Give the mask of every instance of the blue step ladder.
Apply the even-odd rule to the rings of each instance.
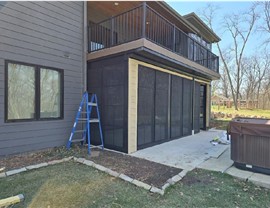
[[[100,115],[99,110],[97,96],[96,94],[91,94],[90,102],[89,99],[89,94],[88,92],[84,92],[76,117],[70,136],[67,145],[67,149],[71,148],[72,143],[76,142],[80,142],[82,146],[86,142],[86,138],[87,136],[88,148],[88,154],[91,154],[91,147],[101,147],[103,151],[104,148],[103,137],[100,119]],[[91,124],[93,124],[94,123],[98,123],[99,129],[100,139],[101,145],[95,146],[91,145]],[[96,110],[97,118],[91,118],[91,114],[93,110],[94,107]],[[78,133],[83,135],[81,139],[73,139],[74,135]],[[77,127],[81,124],[83,128],[82,130],[77,128]]]

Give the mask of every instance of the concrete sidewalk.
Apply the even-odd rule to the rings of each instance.
[[[198,134],[193,135],[182,138],[158,145],[141,150],[131,154],[133,156],[145,159],[166,165],[175,167],[180,168],[186,171],[190,171],[194,169],[194,168],[198,168],[226,173],[242,180],[253,182],[255,184],[266,188],[270,188],[270,175],[266,175],[238,169],[233,166],[233,162],[230,158],[230,145],[225,145],[219,144],[215,146],[210,143],[211,140],[220,135],[224,131],[212,129],[208,131],[203,131]]]
[[[228,174],[241,180],[248,181],[249,181],[259,186],[265,187],[270,189],[270,175],[262,174],[244,170],[239,169],[233,166],[233,162],[230,158],[230,148],[229,147],[220,157],[216,158],[211,158],[202,163],[198,166],[198,168],[227,173]]]

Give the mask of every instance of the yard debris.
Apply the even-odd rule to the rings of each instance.
[[[219,192],[221,190],[218,188],[214,188],[215,191]]]
[[[91,153],[91,157],[98,157],[100,154],[100,152],[98,151],[92,151]]]
[[[0,207],[6,207],[11,206],[18,203],[22,202],[24,199],[24,195],[22,194],[18,194],[20,195],[9,197],[10,198],[0,199]]]
[[[226,145],[230,144],[230,138],[229,134],[227,138],[227,133],[228,132],[224,131],[221,133],[212,140],[211,139],[210,143],[215,146],[218,144],[222,144]]]

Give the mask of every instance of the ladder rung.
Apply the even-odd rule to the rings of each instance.
[[[95,119],[90,119],[89,122],[92,123],[98,123],[99,121],[99,119],[97,118],[93,118]]]
[[[86,130],[78,130],[74,131],[74,133],[81,133],[85,131]]]
[[[93,106],[97,106],[97,103],[89,102],[88,105]]]
[[[75,139],[70,142],[83,142],[85,140],[83,139]]]
[[[87,121],[87,118],[79,118],[78,121]]]

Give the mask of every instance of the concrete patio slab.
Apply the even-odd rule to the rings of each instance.
[[[202,163],[211,157],[218,158],[225,150],[229,148],[229,145],[221,145],[219,144],[215,146],[209,142],[219,135],[224,131],[212,129],[208,131],[202,131],[197,134],[185,137],[168,142],[158,145],[141,150],[131,154],[133,156],[145,159],[166,165],[167,165],[187,170],[191,170],[197,167]]]
[[[228,146],[228,148],[220,157],[216,158],[211,158],[202,163],[197,167],[199,168],[213,171],[222,172],[222,173],[224,172],[228,169],[233,165],[233,161],[230,158],[230,149]]]

